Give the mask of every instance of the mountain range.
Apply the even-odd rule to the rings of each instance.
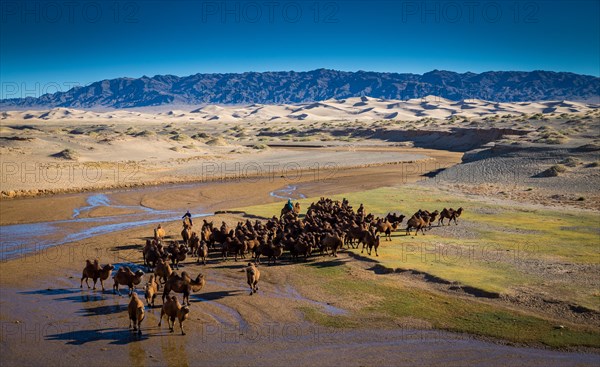
[[[305,72],[286,71],[282,72],[263,72],[196,74],[183,77],[168,75],[144,76],[140,78],[119,78],[95,82],[88,85],[75,87],[67,91],[43,95],[38,98],[29,97],[0,100],[0,108],[28,108],[32,107],[109,108],[117,109],[175,104],[205,105],[212,104],[246,105],[251,104],[293,104],[354,97],[369,96],[374,98],[404,100],[434,95],[452,100],[477,99],[500,102],[541,101],[545,100],[598,101],[600,94],[600,78],[566,72],[536,71],[527,72],[515,71],[494,71],[479,73],[458,73],[450,71],[436,70],[423,74],[375,72],[360,71],[354,72],[319,69]]]

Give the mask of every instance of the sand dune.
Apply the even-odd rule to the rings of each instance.
[[[485,117],[501,113],[519,115],[541,113],[580,113],[600,107],[596,105],[566,101],[522,102],[516,103],[500,103],[475,99],[460,101],[455,101],[433,96],[405,101],[377,99],[368,97],[358,97],[341,100],[330,100],[294,105],[263,105],[255,104],[247,106],[222,106],[210,105],[187,110],[179,109],[156,114],[129,110],[120,110],[105,112],[84,111],[75,109],[59,108],[42,111],[4,111],[0,119],[13,121],[26,120],[97,121],[110,119],[122,121],[185,121],[198,122],[219,120],[223,122],[256,121],[309,121],[342,120],[353,121],[358,118],[365,121],[372,121],[385,119],[414,121],[424,118],[446,119],[453,116],[464,117]]]

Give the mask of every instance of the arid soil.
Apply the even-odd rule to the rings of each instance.
[[[599,181],[598,109],[592,106],[566,105],[567,109],[545,114],[533,111],[438,118],[429,115],[405,121],[378,120],[355,124],[350,121],[276,122],[269,128],[257,121],[250,124],[205,122],[200,127],[182,120],[129,119],[109,124],[105,120],[64,118],[41,119],[5,113],[0,128],[1,197],[0,202],[0,248],[6,252],[12,225],[48,226],[49,242],[62,240],[69,234],[84,231],[96,220],[111,217],[110,222],[162,218],[168,234],[178,239],[181,223],[178,219],[187,209],[217,223],[245,220],[240,214],[212,214],[218,211],[305,197],[317,197],[415,183],[449,195],[479,196],[491,202],[525,202],[537,207],[564,206],[595,213],[600,209]],[[307,320],[312,308],[331,316],[341,316],[378,300],[356,296],[354,305],[312,286],[305,265],[263,266],[259,294],[249,297],[241,262],[221,262],[215,252],[206,267],[189,258],[181,268],[194,276],[201,271],[208,279],[204,289],[191,297],[191,315],[184,325],[188,334],[181,337],[178,323],[171,335],[165,323],[158,329],[159,308],[147,308],[141,337],[127,330],[127,296],[112,295],[112,279],[107,279],[104,292],[78,288],[85,259],[98,258],[103,263],[141,267],[141,247],[157,222],[73,239],[58,246],[40,246],[13,257],[0,258],[0,350],[2,365],[298,365],[574,365],[598,365],[598,350],[569,352],[510,345],[503,341],[438,331],[420,320],[390,320],[375,316],[359,320],[360,328],[328,327]],[[335,263],[347,263],[350,277],[375,283],[382,279],[429,292],[546,315],[572,323],[584,323],[575,312],[526,292],[494,300],[408,272],[391,272],[344,252]],[[577,269],[573,263],[550,268],[546,262],[517,263],[533,275],[547,277],[549,283],[571,276],[574,287],[597,281],[597,263]],[[457,238],[477,235],[451,227],[439,228],[441,234]],[[331,259],[316,257],[313,268],[324,269],[332,265]],[[90,203],[90,196],[110,199],[109,205]],[[27,237],[28,229],[24,226],[18,236]],[[592,316],[590,326],[599,324]]]
[[[209,281],[204,289],[191,297],[191,317],[184,324],[187,336],[180,336],[179,325],[171,335],[166,326],[158,327],[159,308],[147,308],[141,337],[127,330],[127,297],[112,294],[112,279],[105,282],[106,292],[79,289],[79,279],[84,259],[93,257],[121,266],[140,267],[139,245],[149,233],[147,228],[115,233],[49,249],[2,264],[1,311],[3,365],[72,364],[103,365],[107,363],[141,365],[187,364],[196,365],[278,365],[282,363],[328,365],[343,363],[349,365],[389,365],[401,360],[408,365],[436,364],[461,365],[469,364],[504,365],[508,363],[534,365],[594,364],[598,358],[597,354],[573,353],[510,346],[494,341],[479,340],[469,336],[436,331],[424,324],[403,320],[394,326],[372,331],[366,323],[363,328],[348,330],[321,326],[305,321],[302,310],[306,307],[317,308],[330,315],[343,315],[359,305],[346,304],[303,285],[301,265],[263,266],[259,292],[250,298],[242,271],[243,262],[221,262],[215,253],[207,266],[186,262],[181,269],[195,276],[200,270]],[[354,260],[345,253],[336,261],[353,264],[351,274],[377,282],[379,276],[368,269],[369,263]],[[402,282],[417,285],[431,291],[429,283],[411,279],[397,278]],[[236,222],[240,217],[222,215],[208,220]],[[178,230],[179,221],[165,226],[169,234]],[[329,264],[329,258],[320,258],[315,263]],[[37,269],[32,277],[31,268]]]

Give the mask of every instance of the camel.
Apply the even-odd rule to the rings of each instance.
[[[328,249],[331,249],[331,256],[337,257],[337,250],[342,248],[344,241],[343,237],[336,233],[332,234],[327,234],[322,237],[321,242],[321,251],[325,250],[325,253],[328,253]]]
[[[354,223],[347,228],[345,238],[345,244],[349,247],[356,248],[359,246],[363,236],[363,233],[366,229],[368,225],[364,224],[358,225]],[[354,240],[356,240],[356,246],[354,246]]]
[[[113,278],[114,280],[113,291],[121,296],[119,289],[119,285],[126,285],[129,287],[130,295],[134,290],[136,285],[140,284],[144,275],[144,272],[138,269],[134,274],[129,267],[125,266],[120,268],[119,268]]]
[[[145,317],[143,301],[142,303],[137,294],[138,293],[132,292],[130,301],[128,305],[128,312],[130,321],[129,328],[131,328],[133,323],[133,330],[136,331],[136,329],[140,335],[141,333],[141,323]]]
[[[191,235],[189,242],[191,256],[198,256],[198,253],[200,245],[201,240],[198,236],[196,232],[192,232]]]
[[[93,264],[88,260],[86,260],[86,266],[83,270],[81,279],[80,288],[82,288],[82,283],[85,278],[88,289],[90,288],[88,281],[90,277],[93,281],[93,290],[97,289],[96,288],[96,283],[99,278],[103,292],[105,289],[103,283],[104,280],[108,279],[112,270],[114,269],[114,265],[108,264],[101,268],[98,263],[98,260],[96,259]]]
[[[238,254],[245,254],[245,244],[237,238],[233,237],[227,237],[225,241],[223,242],[222,247],[222,256],[223,260],[227,260],[229,254],[231,251],[234,255],[234,261],[237,261]]]
[[[179,263],[184,261],[187,258],[188,248],[185,244],[178,245],[175,241],[166,249],[172,262],[173,267],[177,269],[179,268]]]
[[[387,240],[391,241],[391,233],[399,228],[400,221],[391,223],[387,218],[384,220],[379,220],[376,224],[376,231],[384,234],[387,242]]]
[[[261,243],[255,250],[255,263],[260,265],[260,256],[266,256],[268,260],[269,265],[272,259],[274,264],[276,264],[276,260],[283,254],[284,247],[281,245],[276,245],[270,240],[265,243]]]
[[[251,295],[252,295],[257,292],[258,288],[258,283],[260,276],[260,272],[256,266],[251,262],[249,262],[247,268],[246,266],[245,270],[247,277],[247,282],[251,289],[250,294]]]
[[[183,328],[183,321],[186,320],[189,314],[190,310],[188,306],[181,306],[176,297],[177,296],[172,296],[164,303],[161,311],[160,320],[158,326],[160,327],[162,323],[163,316],[166,315],[169,328],[170,332],[174,332],[174,322],[177,317],[181,329],[182,335],[186,335]]]
[[[451,219],[452,221],[453,219],[456,225],[457,225],[457,217],[458,219],[461,215],[463,211],[463,209],[464,208],[460,207],[454,212],[454,214]]]
[[[368,255],[372,255],[372,250],[374,247],[375,251],[377,257],[378,255],[378,250],[377,252],[380,242],[380,236],[376,235],[372,232],[368,230],[364,232],[363,240],[362,238],[363,246],[361,252],[362,255],[366,246]]]
[[[436,211],[429,213],[428,211],[427,213],[429,217],[428,224],[429,229],[431,229],[432,225],[432,224],[436,219],[436,217],[441,213],[437,210],[434,210]]]
[[[300,239],[293,243],[293,251],[292,255],[296,261],[299,255],[303,255],[306,260],[310,254],[311,254],[316,241],[313,235],[309,238]]]
[[[214,243],[213,230],[213,226],[212,222],[206,222],[205,220],[205,223],[202,228],[201,231],[201,241],[204,241],[210,247],[212,247],[213,241]]]
[[[287,204],[281,209],[280,218],[281,218],[286,214],[290,213],[291,212],[295,213],[297,215],[299,214],[301,210],[300,203],[298,202],[296,202],[291,211],[288,207]]]
[[[165,299],[171,291],[178,293],[183,293],[183,303],[189,305],[190,305],[189,299],[189,295],[193,292],[197,292],[201,290],[205,284],[205,280],[204,275],[200,273],[195,280],[192,280],[185,270],[180,276],[175,272],[170,275],[165,285],[162,297],[163,303]]]
[[[192,227],[192,223],[190,218],[189,217],[185,217],[184,219],[183,217],[183,225],[185,229],[186,227],[191,229]]]
[[[146,244],[142,250],[143,256],[144,264],[147,268],[148,271],[152,271],[152,269],[156,267],[156,262],[162,257],[161,252],[156,241],[146,240]]]
[[[197,262],[200,263],[200,259],[202,259],[203,265],[206,265],[206,260],[208,256],[208,246],[206,242],[205,241],[201,241],[198,250],[198,255]]]
[[[148,282],[144,288],[145,298],[149,307],[154,307],[154,305],[155,299],[160,288],[160,284],[156,281],[156,276],[152,273]]]
[[[443,220],[447,218],[448,220],[448,226],[453,219],[455,223],[457,226],[457,218],[461,215],[463,211],[463,210],[462,206],[457,210],[455,210],[451,208],[448,209],[444,208],[443,209],[439,215],[440,215],[440,217],[438,221],[438,225],[442,225],[443,227]]]
[[[185,245],[189,245],[189,242],[192,234],[191,225],[184,223],[184,226],[181,233],[182,239]]]
[[[154,229],[154,238],[157,242],[158,241],[162,240],[165,236],[166,235],[165,231],[162,227],[160,223],[157,228]]]
[[[159,279],[162,278],[164,284],[168,279],[168,278],[172,273],[173,272],[171,267],[168,262],[164,260],[162,258],[158,260],[154,273]]]
[[[421,230],[421,231],[424,236],[424,228],[427,226],[428,222],[428,217],[425,213],[419,214],[419,212],[416,212],[407,222],[406,235],[410,235],[410,229],[415,228],[416,232],[415,231],[415,235],[417,235],[419,230]]]

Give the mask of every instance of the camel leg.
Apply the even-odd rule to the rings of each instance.
[[[158,326],[159,328],[161,325],[164,314],[164,309],[161,309],[161,313]],[[164,299],[163,300],[164,302]]]
[[[93,290],[97,290],[96,289],[97,278],[95,279],[93,279]]]
[[[186,335],[185,331],[184,333],[183,325],[181,320],[179,320],[180,327],[181,329],[182,335]]]

